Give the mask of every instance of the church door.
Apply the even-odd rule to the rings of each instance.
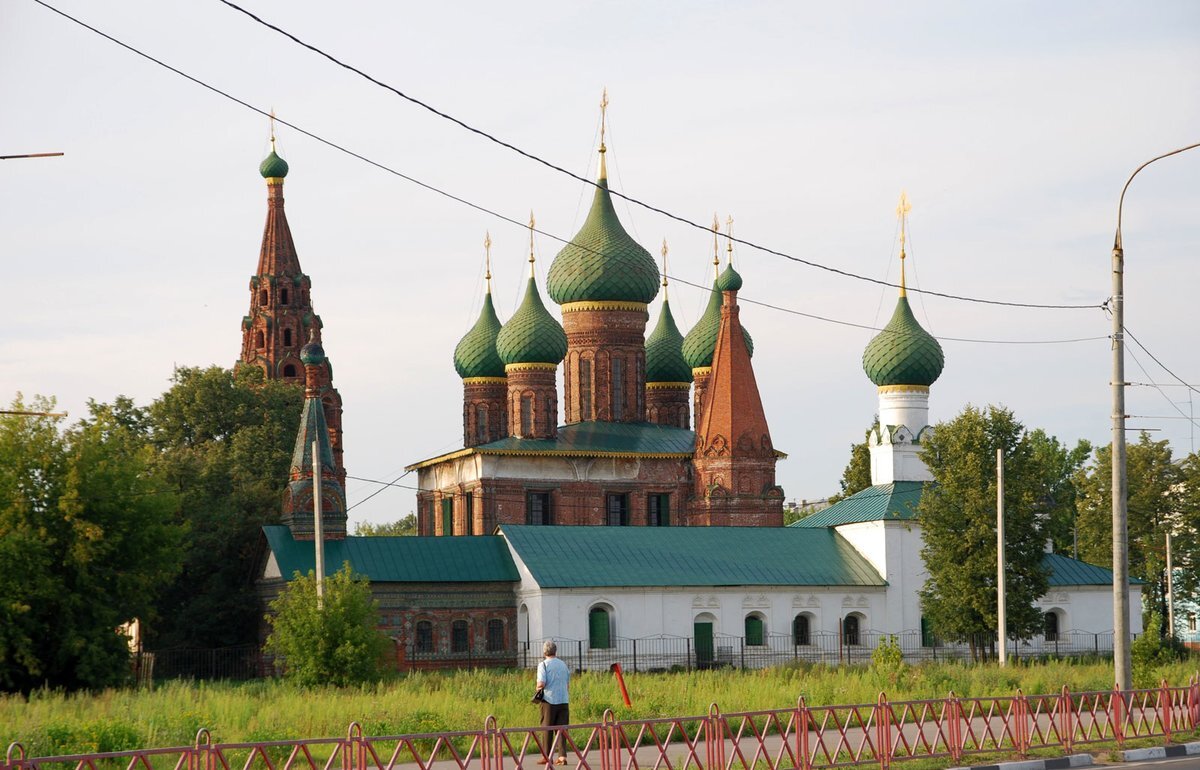
[[[713,624],[709,622],[698,622],[694,622],[694,640],[697,668],[702,669],[711,668],[714,657],[714,649]]]

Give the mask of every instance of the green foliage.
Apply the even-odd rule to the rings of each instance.
[[[60,434],[58,418],[0,415],[0,563],[21,567],[0,570],[0,688],[24,691],[47,684],[70,689],[99,687],[123,681],[129,674],[127,640],[114,629],[133,618],[151,618],[157,588],[177,573],[181,557],[181,530],[170,521],[176,498],[153,469],[153,453],[146,440],[145,413],[121,396],[112,405],[89,402],[87,417]],[[37,399],[27,407],[18,396],[12,410],[52,411],[53,400]]]
[[[417,536],[417,519],[415,513],[411,513],[394,522],[381,524],[374,524],[367,522],[360,522],[356,524],[354,532],[355,536]]]
[[[1055,553],[1074,554],[1074,530],[1078,513],[1077,506],[1079,475],[1092,453],[1092,445],[1086,440],[1079,440],[1074,447],[1069,448],[1055,437],[1047,434],[1041,429],[1036,429],[1027,434],[1034,461],[1041,469],[1041,475],[1046,480],[1042,497],[1038,501],[1039,511],[1045,516],[1046,535],[1052,541]]]
[[[1157,612],[1152,612],[1142,634],[1135,639],[1130,648],[1133,667],[1134,686],[1140,688],[1154,687],[1158,685],[1164,668],[1183,659],[1185,651],[1181,643],[1172,637],[1164,637],[1160,632],[1162,625],[1162,619]]]
[[[340,571],[325,579],[323,608],[318,608],[316,575],[295,576],[276,600],[271,603],[272,614],[266,617],[272,628],[264,650],[283,659],[286,678],[303,686],[326,684],[342,686],[375,680],[381,676],[383,660],[392,643],[378,628],[377,602],[373,601],[368,578],[355,578],[347,562]]]
[[[879,420],[877,415],[872,425],[866,432],[863,442],[851,445],[851,453],[849,461],[840,480],[840,492],[829,497],[829,503],[833,504],[871,486],[872,487],[870,455],[868,441],[871,434],[879,430]]]
[[[1041,511],[1056,478],[1048,478],[1045,466],[1039,462],[1029,435],[1008,409],[992,406],[982,410],[968,406],[955,420],[940,424],[925,442],[924,458],[937,483],[924,492],[919,511],[925,543],[921,553],[930,576],[921,592],[922,608],[936,634],[945,639],[969,639],[974,647],[976,635],[991,635],[997,627],[996,565],[997,557],[995,528],[997,492],[996,449],[1003,449],[1005,479],[1007,634],[1012,637],[1030,636],[1042,628],[1042,614],[1033,604],[1048,589],[1048,575],[1042,564],[1044,533]]]
[[[177,369],[171,388],[149,407],[150,436],[157,450],[156,469],[179,495],[174,520],[188,532],[183,570],[167,589],[158,605],[159,623],[146,628],[151,647],[218,647],[257,641],[260,612],[253,581],[263,524],[277,523],[303,401],[303,391],[290,382],[264,381],[260,369],[243,366],[234,371],[212,367]]]
[[[891,686],[895,685],[899,677],[906,667],[903,652],[895,635],[888,635],[879,642],[872,654],[871,668]]]

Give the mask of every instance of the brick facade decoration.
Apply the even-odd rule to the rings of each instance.
[[[568,352],[564,364],[564,410],[567,424],[587,421],[640,422],[645,421],[645,332],[648,316],[645,303],[582,301],[562,305],[563,326],[567,336]]]
[[[712,367],[703,397],[703,405],[696,422],[696,446],[694,464],[694,497],[689,524],[702,526],[783,526],[783,492],[775,483],[775,466],[778,456],[773,445],[739,318],[736,289],[724,292],[720,325]],[[700,376],[695,379],[700,391]]]
[[[311,280],[301,269],[284,207],[283,177],[267,177],[268,210],[256,274],[249,279],[251,301],[248,315],[242,320],[243,340],[239,364],[259,367],[267,378],[305,384],[305,371],[299,356],[301,348],[312,338],[321,341],[322,320],[314,313],[310,295]],[[332,368],[327,360],[321,367],[320,387],[326,422],[332,444],[338,479],[344,483],[345,473],[342,457],[342,398],[332,383]]]
[[[700,367],[692,369],[693,381],[693,389],[692,393],[693,409],[693,413],[698,424],[702,411],[704,398],[707,392],[712,371],[711,367]]]
[[[654,424],[664,425],[686,429],[690,428],[690,383],[651,383],[646,385],[645,396],[647,421]]]
[[[470,447],[498,440],[508,435],[509,428],[506,405],[508,397],[508,386],[507,379],[503,377],[477,377],[464,379],[463,415],[464,447]]]
[[[521,438],[550,439],[557,435],[558,410],[556,376],[557,364],[519,363],[506,365],[508,435]]]

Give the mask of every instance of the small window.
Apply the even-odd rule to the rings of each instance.
[[[498,652],[505,650],[505,634],[504,621],[500,619],[490,619],[487,625],[487,633],[486,648],[488,652]]]
[[[468,623],[464,620],[457,620],[452,623],[451,632],[451,652],[458,653],[466,653],[469,649],[469,644]]]
[[[475,438],[478,443],[483,443],[487,441],[488,435],[488,409],[486,405],[482,404],[477,404],[475,408],[475,416],[476,420],[475,433]]]
[[[260,292],[260,305],[267,305],[269,296],[267,289],[263,288]]]
[[[611,645],[611,626],[609,612],[603,607],[594,607],[589,612],[589,648],[594,649],[609,649]]]
[[[286,364],[284,367],[283,373],[285,377],[296,377],[296,367],[292,364]]]
[[[473,501],[473,493],[467,492],[464,496],[464,507],[465,529],[466,533],[472,535],[481,534],[476,530]]]
[[[431,621],[420,621],[416,624],[415,647],[415,651],[421,653],[432,653],[434,649],[433,627]]]
[[[281,289],[280,300],[282,305],[288,305],[289,301],[289,294],[287,288]]]
[[[291,347],[293,344],[293,339],[292,330],[289,328],[284,330],[283,335],[283,343],[285,347]]]
[[[263,330],[258,330],[255,337],[256,345],[257,349],[261,349],[265,347],[265,336]]]
[[[442,535],[454,535],[453,509],[453,497],[444,497],[441,502],[442,508]]]
[[[762,617],[757,615],[750,615],[745,618],[744,626],[745,632],[745,644],[748,646],[764,646],[764,622]]]
[[[648,495],[647,500],[647,522],[648,526],[670,526],[670,508],[669,504],[670,494],[661,493]]]
[[[424,534],[431,536],[435,535],[436,519],[437,508],[435,499],[429,498],[428,515]]]
[[[1045,641],[1050,642],[1058,642],[1060,630],[1059,627],[1059,617],[1057,613],[1053,612],[1047,612],[1044,616],[1044,633]]]
[[[1197,616],[1195,612],[1187,614],[1187,625],[1188,631],[1193,633],[1197,631]]]
[[[520,402],[521,434],[522,437],[527,437],[533,435],[533,426],[534,422],[533,409],[534,400],[531,394],[521,396]]]
[[[623,359],[615,357],[611,361],[611,392],[612,420],[618,421],[622,420],[624,409]]]
[[[807,614],[800,614],[794,617],[792,630],[793,636],[793,644],[796,646],[807,646],[811,644],[810,618]]]
[[[590,358],[584,358],[579,361],[579,387],[580,421],[589,421],[593,419],[592,391],[592,362]]]
[[[526,523],[532,525],[549,525],[553,523],[551,507],[551,495],[547,492],[528,492],[526,499]]]
[[[845,617],[843,621],[843,643],[848,646],[857,646],[861,644],[860,627],[860,616],[853,614]]]
[[[627,526],[629,523],[629,498],[628,494],[618,493],[610,493],[606,495],[606,523],[610,526]]]

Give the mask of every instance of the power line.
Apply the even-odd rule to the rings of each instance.
[[[1147,349],[1127,327],[1123,325],[1122,330],[1158,365],[1181,385],[1196,393],[1200,393],[1198,389],[1176,374],[1158,359],[1152,352]]]
[[[218,0],[220,2],[331,62],[435,115],[485,139],[546,167],[587,185],[598,187],[597,183],[495,136],[437,108],[341,60],[316,46],[269,22],[229,0]],[[755,250],[781,257],[794,262],[849,278],[895,288],[899,285],[798,257],[784,252],[729,235],[728,239]],[[920,289],[909,288],[913,291],[955,300],[1004,306],[1043,309],[1088,309],[1102,307],[1098,304],[1079,305],[1012,302],[979,298]],[[707,233],[711,232],[710,227],[617,191],[609,190],[610,193],[647,210]]]
[[[1174,401],[1161,388],[1152,385],[1155,389],[1182,418],[1188,420],[1194,427],[1198,424],[1191,416],[1184,413]],[[1148,372],[1131,350],[1127,346],[1126,350],[1130,357],[1142,372],[1150,379]],[[1139,341],[1138,346],[1148,353]],[[1124,333],[1128,334],[1127,328]]]
[[[453,201],[528,231],[528,224],[406,174],[301,127],[210,84],[124,42],[40,0],[32,1],[129,51],[182,77],[187,80],[264,117],[274,117],[274,121],[324,145]],[[950,341],[985,344],[1065,344],[1101,340],[1108,336],[1054,340],[987,340],[945,337],[937,338]],[[829,318],[739,296],[741,301],[820,321],[881,332],[880,328]],[[926,292],[939,296],[993,304],[1039,307],[1092,308],[1104,305],[1056,306],[1027,305],[986,300],[974,300],[970,298]],[[565,245],[573,242],[568,239],[535,227],[533,232]],[[669,280],[705,290],[710,287],[668,275]],[[597,254],[603,253],[580,244],[574,244],[577,248]],[[869,278],[863,279],[885,286],[898,286],[887,282]],[[712,233],[706,226],[705,233]],[[754,248],[761,248],[750,244],[745,244]]]

